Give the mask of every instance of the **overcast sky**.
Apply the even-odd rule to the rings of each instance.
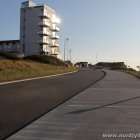
[[[73,62],[82,61],[87,61],[93,64],[96,62],[96,53],[97,55],[97,61],[108,62],[115,62],[122,61],[136,69],[136,65],[140,65],[140,4],[140,0],[32,0],[39,4],[45,4],[49,6],[54,9],[61,20],[60,28],[61,32],[59,33],[60,37],[60,42],[62,54],[63,57],[64,38],[69,38],[69,42],[68,45],[70,49],[73,49],[72,58]],[[0,7],[0,40],[19,39],[19,30],[20,22],[19,24],[20,14],[20,4],[25,0],[1,0]]]

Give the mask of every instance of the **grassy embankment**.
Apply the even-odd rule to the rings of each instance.
[[[130,74],[138,78],[140,78],[140,72],[137,71],[131,68],[123,68],[125,69],[121,68],[117,68],[119,69],[114,68],[114,69],[111,70],[116,70]]]
[[[129,69],[131,70],[127,69],[125,72],[130,74],[138,78],[140,78],[140,72],[133,70]]]
[[[1,55],[0,66],[0,82],[16,80],[29,78],[43,76],[51,75],[56,74],[64,73],[74,71],[76,70],[76,68],[71,66],[68,67],[67,64],[60,60],[53,57],[43,57],[43,58],[39,56],[34,56],[30,58],[19,59],[15,58],[12,60],[9,58],[8,59],[2,56]]]

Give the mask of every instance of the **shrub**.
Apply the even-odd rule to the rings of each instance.
[[[132,68],[129,68],[130,71],[136,72],[136,70]]]
[[[17,54],[12,53],[8,52],[1,52],[0,55],[0,57],[4,59],[5,58],[6,59],[15,60],[19,60],[20,59],[17,55]]]
[[[69,66],[73,66],[73,63],[69,60],[65,61],[65,64],[66,62]]]
[[[114,68],[111,68],[111,70],[122,70],[126,71],[128,69],[126,68],[116,67],[112,67]]]
[[[42,55],[29,55],[31,56],[24,57],[24,59],[29,60],[37,61],[37,62],[49,64],[60,66],[68,66],[68,64],[57,58],[52,56]]]

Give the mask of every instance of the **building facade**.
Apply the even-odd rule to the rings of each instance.
[[[88,62],[78,62],[74,65],[77,67],[88,67]]]
[[[20,40],[6,40],[4,41],[0,41],[0,52],[6,52],[19,53],[20,51]]]
[[[30,0],[27,1],[22,3],[21,7],[20,20],[20,53],[22,53],[26,55],[24,56],[35,54],[42,54],[51,55],[60,58],[61,54],[60,55],[59,42],[59,37],[57,34],[58,31],[59,33],[59,29],[57,26],[59,22],[59,20],[56,16],[56,15],[55,11],[46,5],[38,5],[33,2]]]

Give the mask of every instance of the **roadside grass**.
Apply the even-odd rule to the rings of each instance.
[[[75,67],[59,66],[51,65],[37,62],[33,61],[17,60],[0,60],[0,82],[10,81],[15,80],[25,79],[30,78],[42,76],[46,76],[56,74],[60,74],[62,73],[75,71],[76,69]]]
[[[136,71],[128,70],[126,72],[138,78],[140,78],[140,72]]]
[[[113,69],[111,70],[116,70],[130,74],[138,78],[140,78],[140,72],[137,71],[131,68],[127,68],[123,69],[121,68],[117,68],[119,69]]]

